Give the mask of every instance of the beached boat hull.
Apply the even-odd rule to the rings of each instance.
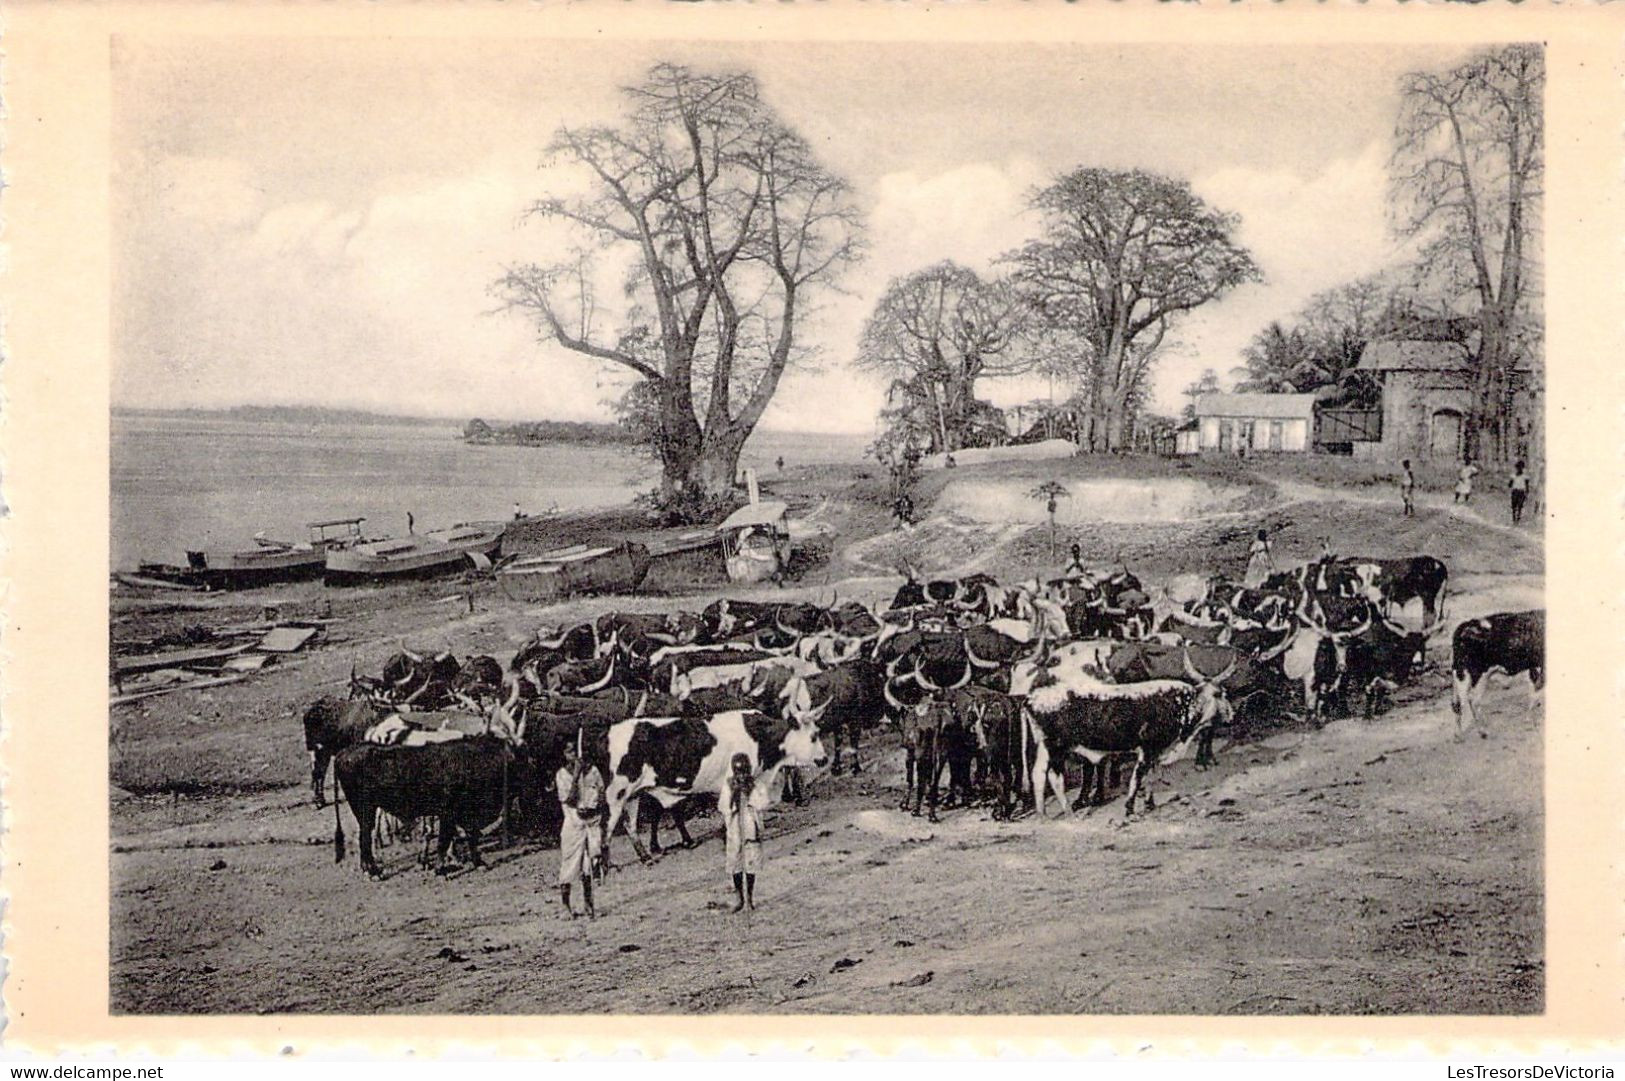
[[[312,548],[280,551],[271,549],[236,552],[188,552],[187,577],[210,590],[240,590],[319,577],[323,573],[327,552]]]
[[[521,559],[499,570],[496,577],[504,595],[518,602],[545,603],[571,596],[592,593],[632,592],[641,584],[650,567],[650,555],[647,547],[634,541],[618,545],[597,547],[578,545]]]
[[[327,553],[323,578],[328,586],[363,585],[437,577],[471,569],[473,554],[492,560],[501,547],[502,528],[499,524],[478,530],[466,529],[442,531],[409,538],[365,543]],[[446,543],[437,536],[454,536],[454,543]]]

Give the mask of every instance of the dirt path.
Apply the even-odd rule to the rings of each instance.
[[[824,779],[811,805],[774,814],[755,918],[731,917],[718,842],[618,871],[600,892],[606,914],[595,923],[563,921],[551,888],[554,852],[528,844],[493,855],[493,869],[439,879],[415,869],[404,847],[389,850],[390,879],[366,883],[352,861],[334,866],[329,845],[332,814],[271,796],[234,807],[230,818],[148,833],[141,849],[114,852],[114,1008],[139,1011],[710,1012],[1520,1012],[1541,1008],[1540,801],[1540,738],[1516,690],[1493,697],[1486,738],[1456,742],[1437,687],[1376,723],[1349,721],[1224,752],[1222,768],[1204,775],[1182,764],[1157,777],[1158,810],[1126,822],[1117,805],[1064,819],[997,824],[978,811],[948,813],[938,825],[898,812],[895,750],[858,778]]]

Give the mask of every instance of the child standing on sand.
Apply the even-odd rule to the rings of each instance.
[[[724,779],[718,797],[718,804],[725,817],[725,848],[727,872],[731,875],[736,897],[734,912],[754,907],[754,886],[761,859],[762,808],[767,795],[765,787],[756,783],[749,757],[742,752],[732,757],[729,776]]]
[[[1473,488],[1473,479],[1480,471],[1478,467],[1469,461],[1464,460],[1458,473],[1458,482],[1454,491],[1454,502],[1464,504],[1469,503]]]
[[[1511,505],[1511,519],[1513,524],[1520,524],[1524,507],[1528,496],[1530,483],[1524,460],[1518,460],[1515,464],[1515,470],[1509,481],[1509,490]]]

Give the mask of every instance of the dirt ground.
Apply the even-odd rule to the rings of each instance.
[[[115,606],[114,636],[147,636],[193,623],[238,622],[274,602],[288,615],[331,611],[337,619],[326,645],[285,668],[236,685],[171,694],[116,708],[111,716],[112,1006],[117,1013],[293,1012],[1530,1013],[1543,1009],[1542,729],[1525,684],[1492,683],[1481,733],[1457,741],[1445,675],[1434,670],[1377,719],[1238,732],[1208,772],[1184,762],[1153,774],[1157,810],[1125,821],[1119,798],[1091,813],[1002,824],[976,809],[948,811],[936,825],[901,812],[901,754],[889,733],[864,746],[864,774],[815,779],[809,804],[772,812],[756,914],[732,916],[715,819],[696,820],[698,846],[639,866],[623,837],[594,922],[564,920],[553,887],[556,853],[545,839],[486,849],[490,869],[436,877],[418,869],[408,844],[384,850],[387,879],[369,883],[351,856],[333,864],[333,812],[310,804],[298,713],[318,693],[340,693],[352,663],[373,671],[400,644],[506,655],[535,628],[610,609],[698,608],[712,597],[596,598],[530,611],[476,587],[474,613],[457,582],[330,594],[313,585],[218,600],[201,610],[122,601]],[[1056,540],[1129,565],[1149,581],[1197,569],[1240,569],[1252,530],[1271,527],[1283,564],[1312,555],[1327,535],[1347,554],[1435,553],[1452,567],[1450,620],[1543,603],[1539,533],[1508,528],[1500,502],[1459,511],[1431,492],[1417,520],[1400,521],[1383,482],[1319,463],[1313,476],[1254,465],[1246,479],[1276,488],[1274,503],[1184,523],[1077,524]],[[946,480],[927,477],[921,524],[894,531],[883,510],[883,479],[832,468],[791,472],[779,488],[827,554],[788,595],[885,600],[897,586],[889,567],[904,557],[928,570],[984,569],[1010,581],[1050,567],[1048,529],[931,512],[930,497]],[[1129,462],[1044,464],[1050,473],[1155,475],[1174,466]],[[1030,467],[957,472],[1031,487]],[[1234,465],[1198,466],[1233,482]],[[1431,658],[1446,661],[1448,640],[1436,641]]]

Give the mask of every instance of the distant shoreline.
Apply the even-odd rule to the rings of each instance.
[[[337,425],[352,424],[378,424],[419,427],[461,427],[462,420],[445,417],[427,417],[380,413],[363,410],[312,406],[283,406],[244,405],[218,408],[196,407],[138,407],[114,406],[111,411],[112,416],[137,416],[175,418],[222,418],[251,421]]]
[[[460,417],[431,417],[383,413],[357,409],[311,406],[247,405],[225,407],[145,407],[115,405],[109,410],[113,417],[218,418],[250,421],[331,425],[364,424],[435,428],[446,427],[464,433],[469,421]],[[590,421],[519,421],[503,418],[490,418],[485,421],[493,431],[532,427],[540,429],[575,430],[599,429],[616,433],[614,438],[561,436],[557,438],[527,443],[517,439],[473,440],[469,442],[518,445],[546,445],[550,443],[631,443],[630,438],[621,436],[619,427],[612,422]],[[763,435],[839,439],[872,438],[868,432],[827,432],[798,429],[761,427],[756,430]]]

